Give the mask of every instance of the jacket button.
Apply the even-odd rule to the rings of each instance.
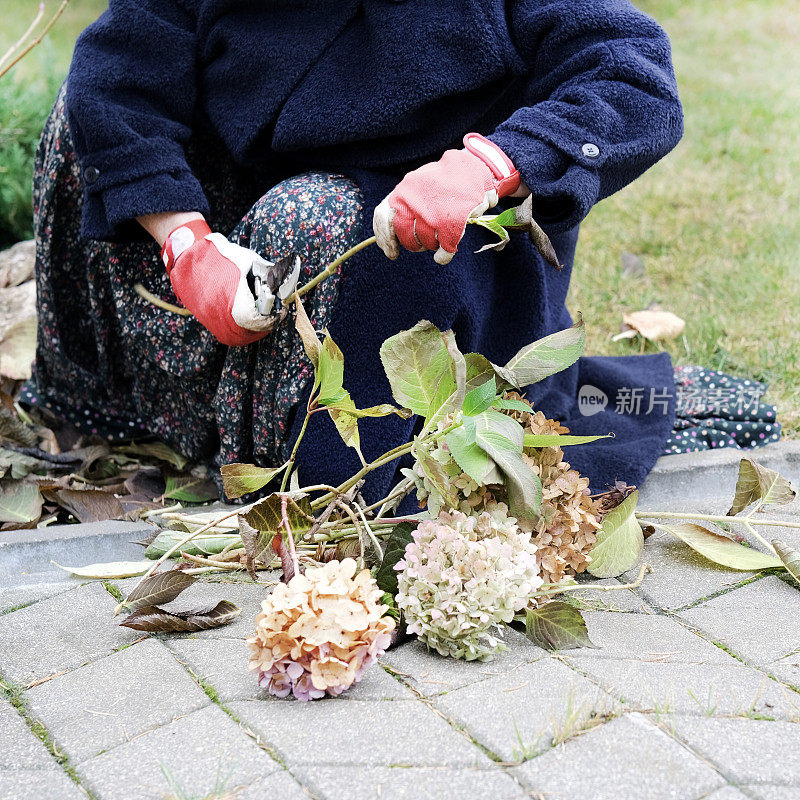
[[[586,143],[582,145],[582,152],[585,157],[590,158],[597,158],[600,154],[600,150],[598,146],[592,143]]]
[[[98,168],[94,166],[88,166],[84,171],[84,179],[86,184],[89,185],[95,184],[100,176],[100,172]]]

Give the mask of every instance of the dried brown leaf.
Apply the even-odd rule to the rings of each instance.
[[[637,333],[649,340],[656,341],[674,339],[682,333],[685,327],[685,321],[671,312],[655,308],[636,312],[623,314],[624,330],[611,339],[615,341],[624,338],[632,338]]]
[[[55,492],[55,496],[60,505],[68,511],[82,523],[102,521],[110,519],[121,519],[125,513],[119,500],[110,492],[98,489],[62,489]]]
[[[163,572],[157,572],[143,579],[131,592],[119,608],[134,611],[147,606],[154,606],[174,600],[187,588],[195,582],[196,576],[190,575],[178,569],[173,569]]]
[[[219,627],[229,623],[241,613],[240,609],[230,601],[221,601],[210,609],[200,609],[185,611],[169,611],[154,605],[143,607],[128,616],[120,625],[137,630],[151,632],[194,632]]]

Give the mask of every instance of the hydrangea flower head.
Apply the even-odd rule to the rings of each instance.
[[[334,561],[294,576],[287,584],[281,583],[262,603],[262,611],[256,617],[256,632],[247,641],[250,652],[249,669],[258,672],[260,685],[276,697],[286,697],[290,694],[301,700],[317,699],[326,695],[337,696],[361,679],[365,670],[376,661],[389,645],[395,621],[384,615],[388,608],[380,602],[382,594],[368,570],[358,572],[354,559],[340,561]]]
[[[405,617],[409,632],[415,633],[430,647],[443,655],[470,660],[487,660],[503,649],[502,625],[510,622],[542,584],[531,534],[520,530],[504,505],[498,504],[493,511],[470,517],[459,511],[441,511],[437,518],[421,522],[396,567],[399,571],[397,602]]]

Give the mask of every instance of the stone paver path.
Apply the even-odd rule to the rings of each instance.
[[[112,592],[129,590],[132,581],[102,583],[45,582],[0,592],[0,800],[95,798],[99,800],[350,800],[547,798],[557,800],[800,800],[800,591],[782,577],[716,570],[687,555],[657,535],[648,541],[644,556],[656,569],[636,591],[586,593],[588,632],[598,647],[550,654],[532,645],[519,631],[509,631],[509,650],[492,663],[465,663],[441,658],[414,641],[389,652],[355,689],[338,699],[304,703],[267,697],[248,671],[244,641],[266,587],[221,581],[197,583],[186,594],[185,603],[231,599],[244,609],[234,625],[196,635],[145,636],[116,625]],[[780,537],[800,545],[799,533],[780,529]],[[651,491],[644,500],[654,509],[659,498]]]

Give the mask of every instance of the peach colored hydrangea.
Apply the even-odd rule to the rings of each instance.
[[[246,641],[251,652],[249,668],[258,672],[260,685],[275,696],[286,697],[290,694],[301,700],[317,699],[326,695],[337,696],[361,679],[366,668],[373,664],[388,647],[395,624],[394,620],[384,615],[388,608],[380,602],[382,593],[367,569],[358,572],[355,560],[348,558],[340,562],[336,560],[294,576],[287,584],[281,583],[262,603],[262,612],[256,616],[256,633]]]

